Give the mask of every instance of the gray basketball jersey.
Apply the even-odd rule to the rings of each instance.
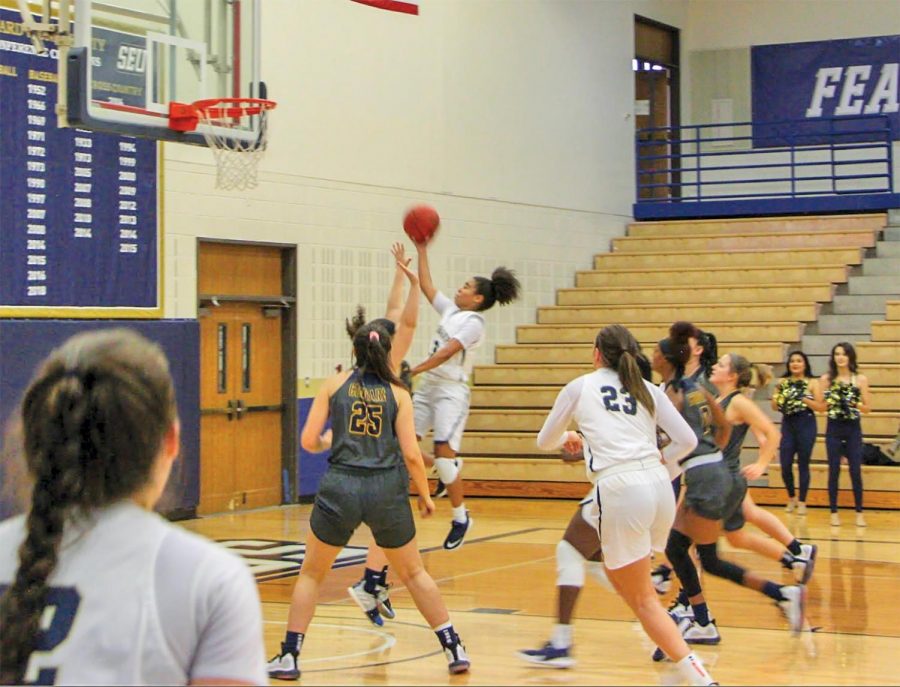
[[[689,458],[704,455],[713,454],[720,451],[714,440],[715,429],[712,423],[712,413],[702,388],[690,378],[685,377],[680,380],[679,385],[684,397],[681,413],[685,420],[694,432],[698,440],[697,446],[693,452],[685,458],[681,462]]]
[[[403,464],[403,458],[394,428],[398,406],[390,385],[373,374],[362,375],[356,369],[329,401],[333,435],[330,464],[356,468],[375,469],[396,467]]]
[[[741,465],[740,456],[742,446],[749,428],[747,423],[733,425],[729,441],[723,450],[724,459],[726,464],[731,471],[735,473],[740,472]],[[741,392],[735,390],[720,402],[723,411],[726,411],[733,398]]]

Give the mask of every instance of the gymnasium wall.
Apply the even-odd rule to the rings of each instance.
[[[230,195],[215,190],[209,151],[165,144],[165,316],[196,316],[196,237],[278,242],[298,245],[299,379],[324,377],[350,358],[343,322],[358,302],[380,315],[391,276],[390,242],[400,237],[401,214],[414,202],[429,202],[439,209],[444,224],[431,254],[436,285],[451,293],[466,279],[503,263],[519,271],[525,295],[517,304],[487,312],[488,340],[478,359],[490,363],[494,344],[514,341],[514,324],[533,322],[536,306],[554,303],[555,289],[572,285],[574,270],[589,268],[591,254],[607,250],[610,238],[623,233],[633,199],[633,15],[639,14],[680,26],[687,2],[594,2],[519,0],[422,0],[419,17],[382,11],[345,0],[267,0],[263,8],[263,76],[279,106],[272,119],[272,143],[262,164],[261,185],[254,191]],[[422,359],[437,318],[425,307],[411,358]]]

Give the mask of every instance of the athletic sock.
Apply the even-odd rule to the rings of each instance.
[[[366,567],[364,573],[364,588],[367,594],[375,594],[377,586],[381,577],[380,571]]]
[[[794,538],[787,546],[789,551],[796,556],[798,556],[802,553],[801,544],[798,539]]]
[[[457,507],[453,507],[452,511],[453,513],[453,520],[460,523],[465,523],[467,520],[467,514],[466,509],[464,503]]]
[[[698,604],[691,604],[696,622],[702,626],[708,625],[710,621],[707,603],[703,602]]]
[[[714,684],[714,680],[706,670],[701,661],[697,658],[695,654],[691,653],[676,663],[676,667],[686,681],[691,685],[697,685],[702,686]]]
[[[768,581],[764,583],[762,591],[765,595],[776,601],[782,601],[786,599],[781,592],[781,586],[771,581]]]
[[[439,626],[432,629],[443,647],[453,647],[458,643],[459,639],[457,634],[456,634],[451,622],[449,621]]]
[[[551,636],[551,645],[556,649],[564,649],[569,648],[572,644],[572,626],[569,624],[555,624]]]
[[[290,653],[296,656],[300,653],[305,635],[304,633],[286,631],[284,640],[281,645],[282,651],[282,655]]]

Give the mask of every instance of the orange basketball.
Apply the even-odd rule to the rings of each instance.
[[[432,206],[422,204],[412,207],[406,214],[404,218],[403,225],[405,233],[416,243],[427,243],[434,235],[438,229],[440,224],[440,218],[437,212]]]

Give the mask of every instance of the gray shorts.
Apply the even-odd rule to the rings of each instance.
[[[742,504],[747,492],[748,486],[745,478],[740,474],[731,473],[732,477],[732,488],[727,500],[727,506],[731,512],[724,518],[723,527],[724,531],[731,532],[742,529],[746,522],[743,513]]]
[[[365,523],[371,530],[378,546],[389,549],[402,547],[414,538],[416,531],[412,513],[409,503],[409,477],[404,465],[387,469],[350,468],[343,466],[330,466],[320,482],[310,520],[311,529],[317,538],[329,545],[343,547],[361,523]]]
[[[702,517],[712,520],[722,520],[732,513],[729,507],[734,507],[729,498],[734,486],[733,477],[723,461],[703,464],[688,468],[684,473],[685,492],[684,503]]]

